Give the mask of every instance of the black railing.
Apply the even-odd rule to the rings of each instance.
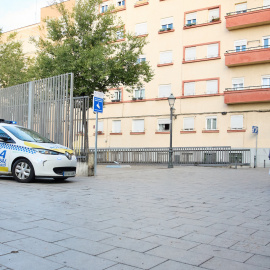
[[[248,90],[259,89],[270,88],[270,85],[260,85],[258,86],[253,86],[241,87],[229,88],[225,88],[225,91],[233,91]]]
[[[249,51],[253,50],[262,49],[270,48],[270,45],[266,45],[262,46],[259,46],[246,48],[243,50],[235,50],[237,49],[232,50],[228,50],[224,53],[228,53],[241,52]]]
[[[227,16],[240,14],[247,13],[253,11],[266,9],[270,8],[270,5],[266,5],[268,6],[264,6],[248,9],[247,9],[239,11],[232,12],[226,13]]]
[[[235,162],[235,155],[241,156],[241,159],[237,160],[239,165],[250,165],[250,149],[231,149],[231,147],[174,147],[172,160],[174,165],[196,165],[219,166],[228,166]],[[169,148],[104,148],[98,149],[97,158],[97,162],[101,164],[119,163],[136,164],[168,164],[169,160]],[[94,149],[90,149],[89,152],[94,152]]]

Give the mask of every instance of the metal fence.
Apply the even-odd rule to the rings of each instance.
[[[221,166],[233,164],[242,165],[250,165],[250,149],[231,149],[231,147],[182,147],[178,148],[173,148],[173,165],[204,165]],[[122,163],[145,164],[167,164],[169,161],[169,148],[104,148],[102,149],[98,149],[97,160],[98,163]],[[90,149],[90,152],[94,152],[94,149]]]
[[[75,149],[76,154],[86,156],[86,152],[88,148],[88,128],[87,124],[89,104],[89,96],[79,97],[73,97],[73,74],[70,73],[30,82],[14,86],[8,88],[0,89],[0,118],[15,121],[20,125],[34,130],[51,140],[55,142]]]

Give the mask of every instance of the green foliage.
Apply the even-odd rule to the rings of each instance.
[[[105,13],[100,14],[98,8],[103,0],[78,0],[73,12],[68,12],[62,3],[56,6],[61,15],[58,19],[52,19],[46,20],[48,33],[47,37],[39,40],[38,45],[39,49],[36,66],[37,77],[43,78],[73,72],[74,74],[74,91],[75,95],[90,95],[95,91],[106,91],[110,88],[116,88],[120,86],[127,86],[130,88],[142,87],[145,82],[149,82],[153,76],[153,72],[147,62],[137,63],[138,56],[143,54],[143,49],[146,44],[145,38],[138,38],[124,31],[124,27],[113,11],[113,5]],[[120,43],[119,38],[122,40]]]
[[[23,83],[28,81],[32,79],[33,75],[31,68],[32,60],[24,55],[22,48],[22,44],[16,40],[16,33],[12,33],[7,37],[6,41],[3,41],[3,34],[0,28],[0,59],[1,57],[0,66],[0,87],[7,87]]]

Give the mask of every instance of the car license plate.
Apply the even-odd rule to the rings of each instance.
[[[76,174],[76,172],[74,171],[65,171],[64,173],[63,171],[63,176],[75,176]]]

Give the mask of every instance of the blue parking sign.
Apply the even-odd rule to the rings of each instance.
[[[94,95],[93,100],[93,112],[96,112],[103,113],[103,99],[98,97],[95,97]]]
[[[252,126],[252,133],[258,134],[258,126]]]

